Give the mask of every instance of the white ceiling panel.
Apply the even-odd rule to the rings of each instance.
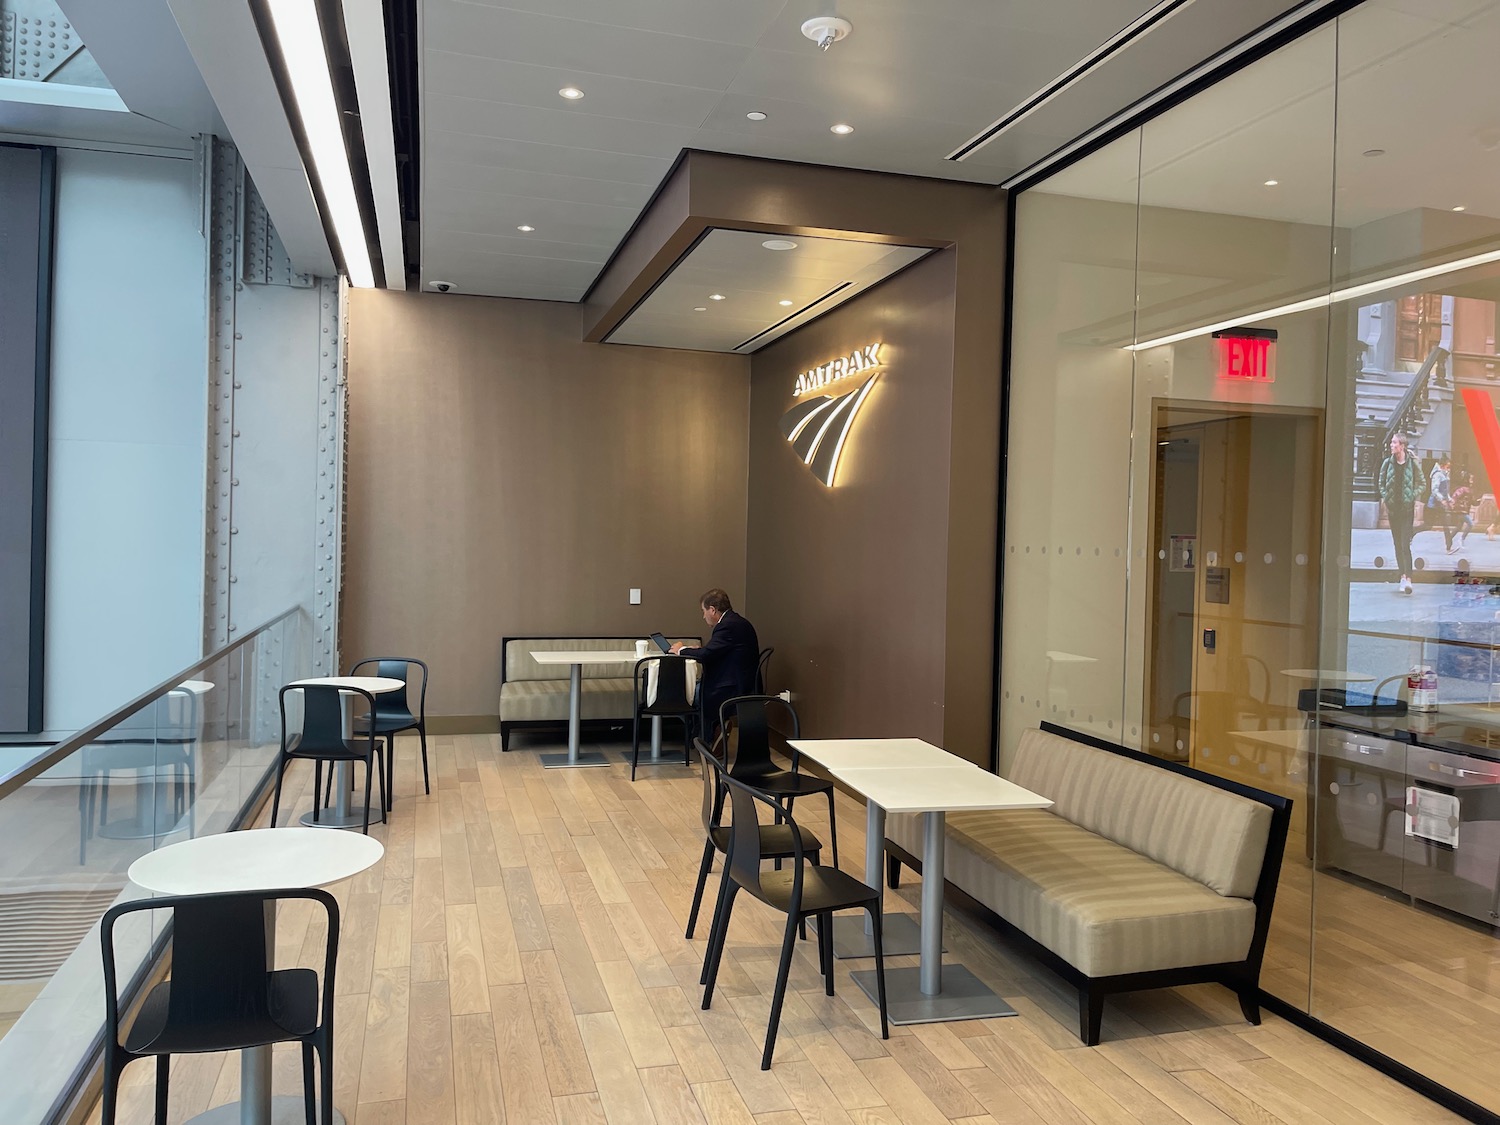
[[[837,14],[853,23],[852,35],[823,53],[799,32],[803,20],[834,11],[828,0],[423,0],[422,277],[455,280],[460,254],[467,269],[493,259],[505,269],[471,279],[469,292],[535,296],[521,266],[540,266],[553,251],[570,265],[541,286],[550,293],[567,276],[579,281],[565,299],[580,299],[590,283],[569,255],[617,245],[684,148],[997,184],[1156,86],[1298,0],[1195,0],[1164,22],[1170,42],[1148,50],[1156,29],[1119,55],[1138,58],[1121,81],[1096,81],[1087,97],[1060,94],[1055,112],[1026,119],[961,164],[946,155],[1049,84],[1156,5],[1153,0],[838,0]],[[456,234],[484,235],[508,252],[482,255]],[[513,228],[524,221],[538,227],[537,240],[515,250]],[[567,102],[557,95],[563,86],[577,86],[586,97]],[[828,132],[839,121],[856,127],[849,137]],[[745,119],[754,110],[769,116],[757,124]]]
[[[709,231],[607,337],[610,343],[679,347],[748,354],[825,313],[930,253],[929,249],[833,238],[795,237],[792,249],[770,249],[764,233],[716,229]]]
[[[785,0],[738,0],[734,3],[705,3],[701,0],[612,0],[605,6],[597,0],[503,0],[499,6],[518,11],[532,12],[584,22],[603,23],[613,27],[691,37],[747,46],[753,45],[786,6]]]

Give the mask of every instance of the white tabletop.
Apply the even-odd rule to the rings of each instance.
[[[1098,658],[1080,654],[1055,650],[1050,650],[1045,653],[1048,660],[1057,663],[1091,663],[1098,662]]]
[[[327,886],[357,874],[378,862],[385,852],[379,840],[360,834],[299,827],[239,831],[202,837],[162,847],[133,861],[127,873],[132,882],[154,893],[177,895]]]
[[[803,739],[789,740],[788,745],[829,769],[846,768],[894,768],[918,766],[926,768],[956,768],[979,769],[975,764],[922,740],[913,738],[869,738],[865,739]]]
[[[198,680],[187,680],[168,690],[173,691],[186,691],[196,695],[201,695],[213,689],[215,685],[211,682]]]
[[[312,677],[293,681],[286,686],[329,686],[350,689],[361,689],[372,694],[378,694],[397,690],[405,686],[405,681],[391,677],[334,676],[332,677]]]
[[[537,650],[530,653],[531,657],[539,664],[552,665],[561,665],[611,663],[634,663],[638,658],[634,650],[605,650],[581,651]],[[653,647],[653,651],[648,651],[647,655],[666,655]]]
[[[934,769],[929,766],[899,768],[829,768],[832,775],[890,813],[902,813],[1033,808],[1042,809],[1052,807],[1052,801],[982,769]]]
[[[1327,683],[1350,683],[1369,682],[1375,680],[1374,676],[1358,672],[1324,669],[1293,668],[1281,670],[1281,674],[1290,678]]]

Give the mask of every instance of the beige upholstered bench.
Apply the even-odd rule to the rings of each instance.
[[[1290,815],[1290,800],[1053,726],[1023,733],[1008,779],[1055,801],[1050,810],[955,813],[947,817],[946,879],[1079,989],[1080,1036],[1088,1046],[1098,1043],[1105,995],[1113,993],[1202,982],[1221,982],[1236,993],[1247,1021],[1259,1024],[1259,975]],[[917,817],[889,817],[886,846],[893,887],[902,863],[920,870],[921,824]]]
[[[510,732],[516,728],[567,727],[569,711],[570,665],[541,665],[530,656],[533,651],[632,651],[639,637],[508,637],[503,639],[502,672],[498,707],[502,750],[508,750]],[[627,723],[633,718],[632,661],[615,664],[582,665],[580,712],[583,723]],[[702,641],[696,637],[671,638],[696,645]]]

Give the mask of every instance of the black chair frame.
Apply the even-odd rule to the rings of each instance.
[[[641,719],[673,718],[681,722],[683,727],[683,766],[691,766],[691,740],[698,716],[698,708],[687,696],[686,671],[690,658],[659,653],[636,660],[632,676],[633,710],[631,779],[635,780],[640,752]],[[655,699],[647,701],[650,669],[654,664],[657,669],[657,685]]]
[[[800,738],[800,723],[795,709],[789,701],[773,695],[745,695],[726,700],[720,707],[718,735],[714,746],[723,748],[720,759],[728,763],[729,775],[773,796],[789,813],[798,797],[825,794],[829,805],[830,841],[833,867],[839,866],[834,783],[830,780],[800,771],[800,753],[793,747],[787,746],[791,769],[782,769],[771,756],[772,729],[768,710],[780,709],[791,729],[776,732],[785,741]],[[737,735],[732,756],[728,749],[732,732]]]
[[[368,835],[372,779],[379,778],[381,823],[386,822],[386,784],[381,745],[372,723],[348,740],[343,737],[341,692],[361,696],[369,708],[366,714],[374,714],[374,695],[363,689],[322,684],[288,684],[279,691],[279,700],[282,732],[270,825],[276,826],[285,771],[293,760],[310,759],[314,761],[313,814],[320,812],[319,798],[323,791],[323,762],[330,762],[330,787],[333,781],[334,765],[339,762],[362,762],[366,765],[363,832]],[[290,692],[303,692],[303,724],[301,733],[294,738],[288,730],[286,700]]]
[[[889,1022],[884,972],[881,891],[835,868],[808,865],[802,837],[793,817],[778,805],[774,796],[733,778],[700,743],[700,755],[727,789],[732,807],[728,850],[709,942],[702,1009],[710,1008],[736,896],[741,889],[787,917],[760,1069],[770,1069],[798,929],[810,917],[818,918],[819,963],[827,995],[834,995],[834,974],[831,932],[833,912],[862,907],[871,918],[882,1039],[889,1039]],[[793,852],[790,872],[763,873],[761,866],[767,857],[762,844],[768,827],[760,823],[757,805],[764,805],[779,813],[788,829]]]
[[[417,657],[368,657],[353,664],[348,674],[354,676],[359,675],[362,668],[375,663],[377,676],[402,679],[408,686],[396,692],[382,693],[377,697],[374,711],[375,733],[385,738],[387,749],[385,764],[385,810],[390,811],[394,797],[395,734],[414,729],[418,732],[421,752],[424,793],[431,794],[425,718],[425,696],[429,675],[428,665]],[[410,668],[413,664],[421,670],[417,709],[413,711],[410,705]],[[361,734],[366,717],[358,717],[354,730]],[[402,666],[398,675],[396,665]]]
[[[709,762],[713,755],[701,739],[694,739],[694,745],[700,757],[704,783],[702,817],[705,833],[705,844],[685,934],[690,941],[693,937],[704,891],[715,853],[727,855],[729,840],[729,829],[721,823],[727,788],[718,781],[718,770]],[[761,843],[763,857],[775,860],[794,858],[796,853],[790,838],[793,830],[783,822],[763,829]],[[815,865],[819,863],[822,845],[817,837],[805,829],[799,829],[803,851]]]
[[[333,1013],[340,916],[336,900],[325,890],[310,888],[148,898],[114,905],[103,916],[100,930],[106,1013],[101,1125],[116,1125],[119,1083],[125,1066],[139,1058],[156,1058],[155,1125],[166,1125],[171,1055],[245,1049],[292,1041],[301,1043],[306,1124],[316,1125],[314,1054],[320,1063],[323,1122],[333,1121]],[[115,924],[128,914],[158,910],[172,910],[172,977],[148,992],[122,1044],[114,935]],[[313,969],[269,969],[267,913],[281,900],[308,899],[322,905],[327,915],[327,932],[321,988]]]

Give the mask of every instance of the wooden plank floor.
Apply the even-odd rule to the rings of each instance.
[[[494,735],[431,738],[433,793],[421,797],[415,739],[402,738],[391,825],[372,829],[388,848],[382,864],[336,889],[343,913],[336,1020],[336,1101],[351,1125],[678,1125],[938,1125],[1137,1125],[1340,1125],[1436,1123],[1459,1119],[1274,1016],[1251,1028],[1226,990],[1211,986],[1147,993],[1110,1002],[1101,1046],[1085,1049],[1076,1038],[1076,996],[1044,969],[1000,946],[983,924],[949,911],[949,953],[996,987],[1020,1012],[1019,1018],[898,1028],[882,1043],[875,1011],[838,962],[836,998],[823,995],[812,942],[799,948],[772,1071],[757,1069],[780,940],[780,916],[741,896],[713,1010],[700,1011],[697,981],[705,941],[682,938],[702,843],[699,778],[678,765],[644,768],[633,785],[626,767],[543,771],[533,743],[501,755]],[[237,1056],[203,1055],[174,1059],[171,1122],[237,1097]],[[323,937],[310,909],[288,907],[278,926],[278,964],[316,964]],[[150,1122],[153,1067],[137,1063],[126,1071],[120,1121],[140,1125]],[[862,869],[864,808],[841,797],[838,836],[846,870]],[[275,1083],[280,1094],[301,1093],[296,1049],[276,1048]],[[309,772],[289,774],[296,815],[310,807]],[[918,880],[889,895],[887,909],[916,912]],[[805,822],[827,840],[826,805],[808,801]]]

